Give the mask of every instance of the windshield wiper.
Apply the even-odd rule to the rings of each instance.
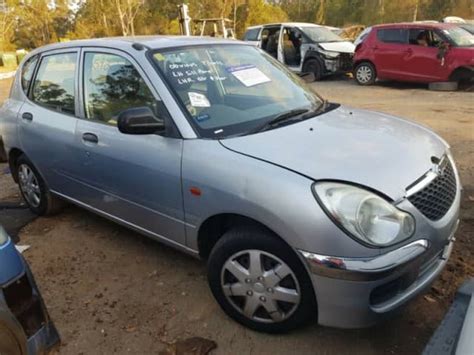
[[[323,102],[314,110],[308,112],[301,116],[301,120],[309,119],[318,115],[325,112],[327,110],[329,103],[329,101],[327,100],[323,100]]]
[[[308,112],[310,110],[306,109],[293,109],[279,114],[269,121],[253,130],[247,133],[251,134],[264,131],[269,129],[280,124],[281,123],[290,119]]]

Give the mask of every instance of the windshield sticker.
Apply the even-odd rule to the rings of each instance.
[[[159,60],[160,61],[164,61],[166,60],[164,56],[160,53],[155,53],[155,56],[154,54],[155,59]]]
[[[188,97],[189,95],[190,102],[193,107],[210,107],[211,105],[209,101],[205,95],[200,93],[194,92],[188,92]]]
[[[263,72],[258,69],[255,65],[248,64],[246,65],[234,66],[230,67],[226,67],[226,70],[239,80],[241,83],[247,87],[253,86],[271,81],[271,79],[266,76]]]
[[[208,114],[201,114],[195,117],[195,118],[198,122],[202,122],[207,120],[210,119],[210,115]]]

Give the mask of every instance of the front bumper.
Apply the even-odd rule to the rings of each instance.
[[[392,313],[408,301],[427,288],[444,269],[453,248],[454,236],[458,224],[457,222],[449,237],[441,248],[431,247],[430,242],[425,239],[418,240],[387,253],[373,258],[346,258],[327,256],[301,251],[300,253],[309,268],[318,303],[318,322],[322,325],[344,328],[358,328],[370,326]]]

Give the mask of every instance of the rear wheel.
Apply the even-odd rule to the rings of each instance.
[[[368,85],[372,85],[375,83],[376,79],[376,72],[375,68],[371,63],[367,62],[363,62],[359,64],[355,67],[354,73],[354,77],[359,85],[368,86]]]
[[[63,207],[64,202],[58,198],[52,195],[39,173],[30,161],[23,154],[16,160],[16,173],[18,178],[18,182],[21,194],[31,211],[39,215],[51,215],[56,213]]]
[[[300,260],[291,248],[279,239],[264,229],[245,228],[228,231],[217,243],[210,255],[208,265],[208,280],[214,296],[225,312],[236,321],[254,330],[273,333],[278,332],[286,332],[303,324],[316,315],[316,302],[310,278]]]

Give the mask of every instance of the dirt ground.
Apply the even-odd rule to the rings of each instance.
[[[446,269],[427,295],[420,296],[406,307],[399,315],[373,328],[360,330],[340,330],[311,325],[288,334],[275,336],[257,333],[244,328],[228,318],[219,308],[207,286],[204,263],[175,251],[76,207],[69,207],[58,216],[38,219],[24,227],[19,236],[22,244],[32,245],[30,249],[25,252],[63,342],[57,352],[61,354],[158,353],[177,340],[197,336],[213,340],[218,344],[212,354],[419,354],[439,323],[457,288],[463,280],[474,275],[474,94],[466,92],[430,92],[423,86],[392,84],[382,84],[372,87],[359,87],[350,81],[343,79],[311,84],[319,93],[329,100],[360,108],[366,108],[407,117],[432,128],[451,144],[465,190],[462,203],[462,219],[453,254]],[[0,165],[0,200],[18,200],[17,191],[5,169],[6,165]],[[0,102],[6,95],[10,80],[2,80],[0,84]]]

